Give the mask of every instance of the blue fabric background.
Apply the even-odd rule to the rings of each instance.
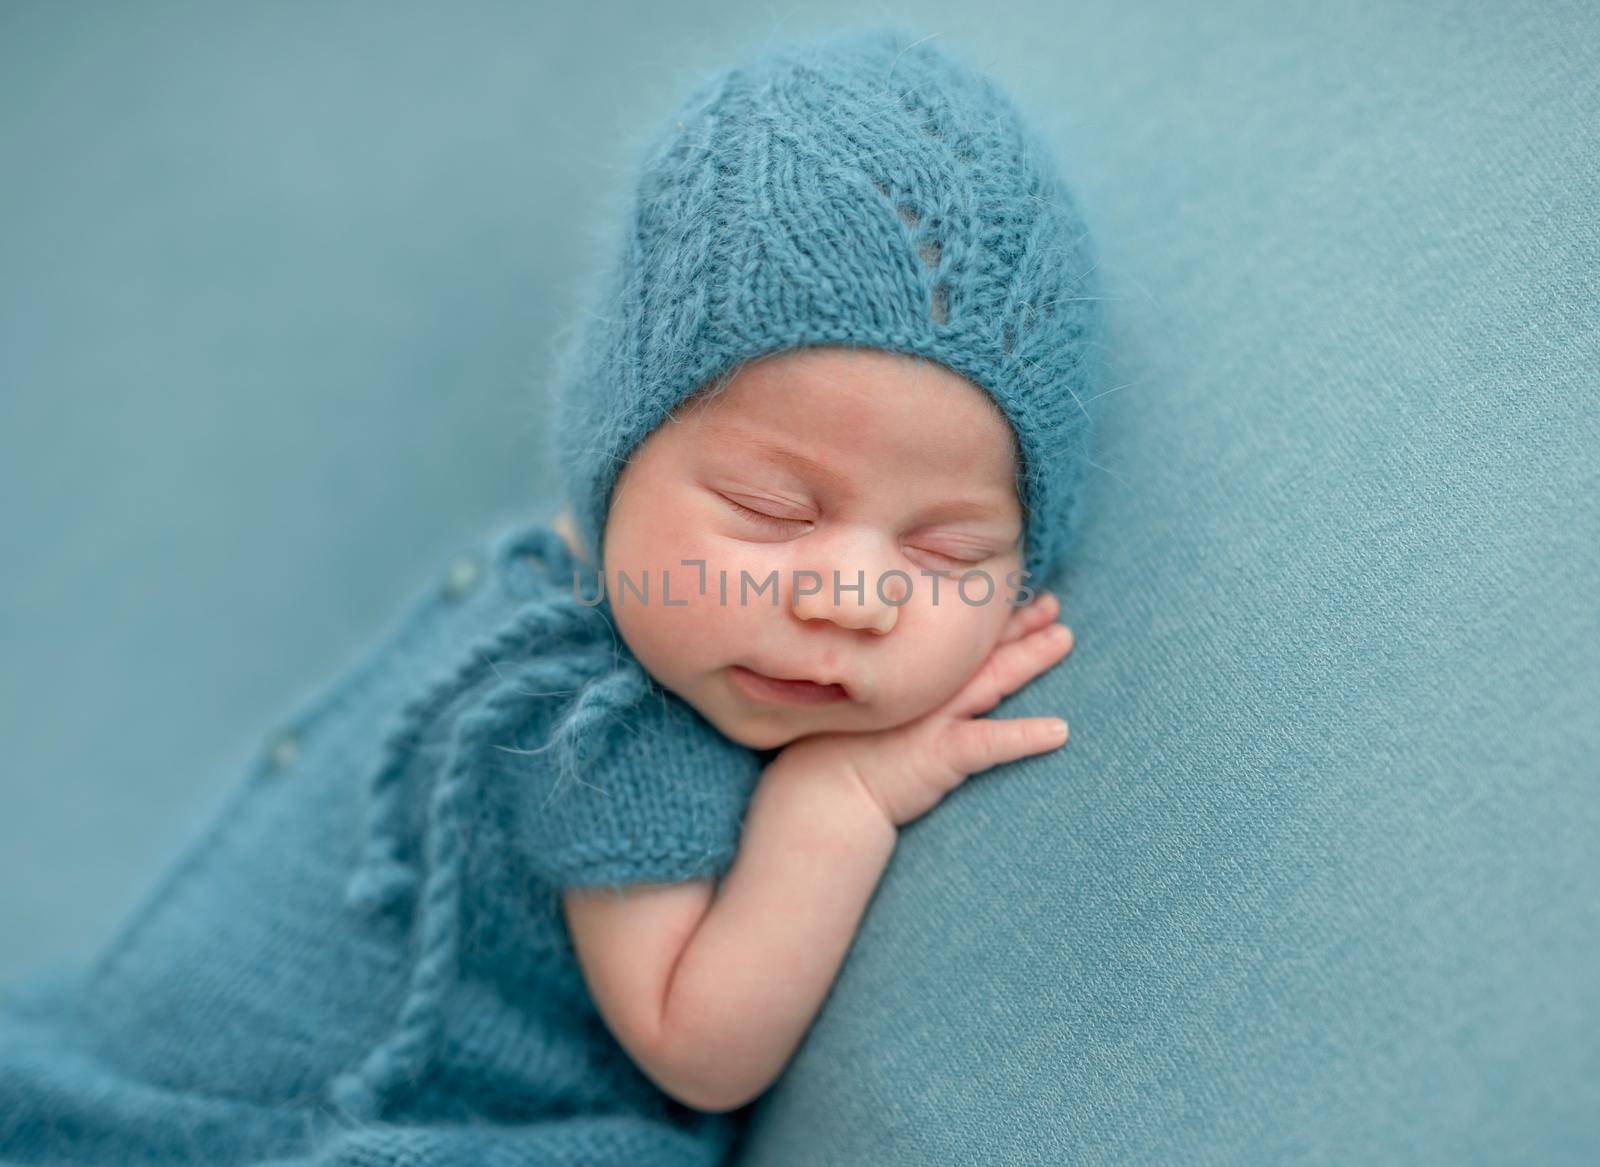
[[[1066,714],[1074,736],[1060,754],[977,777],[906,832],[839,982],[782,1083],[758,1105],[746,1163],[1593,1163],[1600,1152],[1600,488],[1600,163],[1600,18],[1589,4],[1104,3],[916,8],[919,24],[977,47],[1067,144],[1113,288],[1118,367],[1065,610],[1079,643],[1067,662],[1000,712]],[[0,468],[8,535],[1,553],[0,977],[92,949],[258,748],[273,719],[372,636],[455,540],[496,517],[550,509],[536,390],[587,263],[594,193],[616,178],[626,137],[677,93],[681,72],[861,11],[844,3],[779,14],[733,6],[337,5],[5,5],[0,14]]]

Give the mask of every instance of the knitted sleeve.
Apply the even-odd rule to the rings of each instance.
[[[660,686],[634,661],[590,684],[543,744],[539,765],[522,767],[518,790],[518,832],[525,847],[524,858],[536,877],[552,887],[664,883],[723,876],[737,854],[745,811],[763,769],[756,752],[724,736],[693,707]]]

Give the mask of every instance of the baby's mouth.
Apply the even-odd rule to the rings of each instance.
[[[795,704],[817,705],[852,700],[851,695],[846,687],[839,683],[824,684],[809,680],[780,678],[757,672],[740,665],[731,665],[730,672],[744,691],[757,699]]]

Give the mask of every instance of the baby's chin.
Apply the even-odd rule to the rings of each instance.
[[[726,737],[753,750],[762,751],[778,749],[815,734],[835,732],[854,733],[876,732],[893,728],[914,719],[885,717],[879,708],[864,712],[861,707],[837,706],[809,713],[776,711],[761,712],[719,704],[715,707],[684,698]]]
[[[780,725],[771,720],[759,721],[752,719],[745,722],[717,727],[729,738],[753,750],[764,751],[780,749],[806,737],[819,733],[845,730],[843,726],[811,724],[806,726],[790,725]]]
[[[757,730],[747,728],[717,726],[725,736],[750,749],[758,751],[778,750],[815,731],[785,731],[769,728]]]

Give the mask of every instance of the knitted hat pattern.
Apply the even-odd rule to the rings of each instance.
[[[742,364],[773,352],[823,343],[891,350],[933,359],[977,384],[996,400],[1018,437],[1017,489],[1025,520],[1025,566],[1030,587],[1046,587],[1072,544],[1080,483],[1093,441],[1091,406],[1102,371],[1102,317],[1088,232],[1042,138],[999,85],[960,54],[893,24],[776,44],[747,64],[706,75],[644,146],[614,262],[596,279],[582,328],[561,355],[554,380],[555,452],[579,538],[598,565],[614,484],[631,453],[682,401],[713,380],[725,384]]]

